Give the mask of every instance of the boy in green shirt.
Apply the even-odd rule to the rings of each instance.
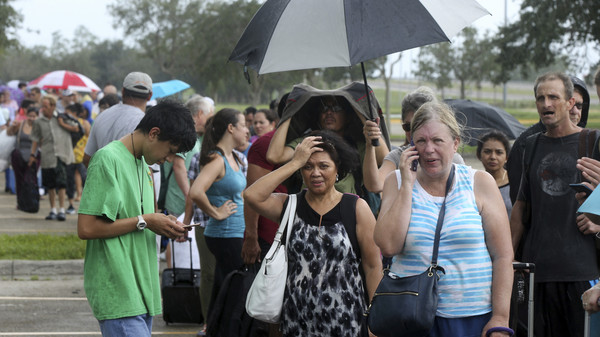
[[[148,164],[161,163],[180,152],[186,152],[193,148],[196,138],[193,121],[189,112],[182,104],[164,100],[148,110],[134,132],[108,144],[93,155],[88,170],[88,175],[80,204],[78,222],[78,236],[87,241],[84,269],[84,288],[94,315],[99,321],[103,336],[151,336],[152,317],[161,313],[161,304],[156,247],[156,234],[173,238],[182,237],[186,229],[173,217],[155,212],[154,188]]]

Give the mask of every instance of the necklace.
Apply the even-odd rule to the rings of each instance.
[[[143,185],[141,181],[141,176],[140,176],[138,167],[136,154],[135,150],[133,137],[133,133],[131,133],[131,141],[133,153],[136,169],[136,173],[138,180],[138,186],[140,190],[141,206],[141,214],[144,214],[143,201]]]

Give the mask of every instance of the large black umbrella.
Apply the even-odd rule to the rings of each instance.
[[[474,0],[267,0],[257,12],[244,31],[229,59],[243,64],[246,73],[248,67],[255,69],[259,74],[293,70],[330,67],[351,66],[361,63],[365,88],[368,86],[362,62],[396,52],[448,40],[454,35],[477,19],[489,13]],[[369,111],[372,120],[376,117],[376,111]]]
[[[444,101],[454,110],[458,122],[464,127],[463,134],[463,139],[469,146],[476,146],[482,135],[492,130],[497,130],[503,132],[510,139],[516,139],[526,128],[514,117],[502,109],[482,102],[468,100],[454,99],[448,99]]]

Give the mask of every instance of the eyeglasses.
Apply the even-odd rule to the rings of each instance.
[[[411,122],[404,122],[406,123],[402,123],[402,127],[405,132],[410,132],[411,126]]]
[[[321,112],[324,113],[328,111],[331,111],[335,113],[340,112],[344,110],[341,105],[329,105],[323,104]]]
[[[582,102],[578,102],[574,105],[578,110],[582,110],[583,106],[583,103]]]

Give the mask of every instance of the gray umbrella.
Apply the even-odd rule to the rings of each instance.
[[[475,146],[483,134],[493,130],[497,130],[503,132],[510,139],[516,139],[526,128],[514,117],[502,109],[482,102],[468,100],[452,99],[444,100],[454,111],[458,122],[464,127],[463,134],[463,138],[464,142],[471,146]]]
[[[365,88],[369,88],[362,62],[392,53],[443,41],[447,41],[465,27],[477,19],[489,13],[474,0],[271,0],[267,0],[257,12],[246,28],[228,60],[244,63],[244,70],[247,75],[247,67],[255,69],[259,74],[302,69],[349,66],[361,63]],[[369,110],[372,119],[376,118],[376,111]]]

